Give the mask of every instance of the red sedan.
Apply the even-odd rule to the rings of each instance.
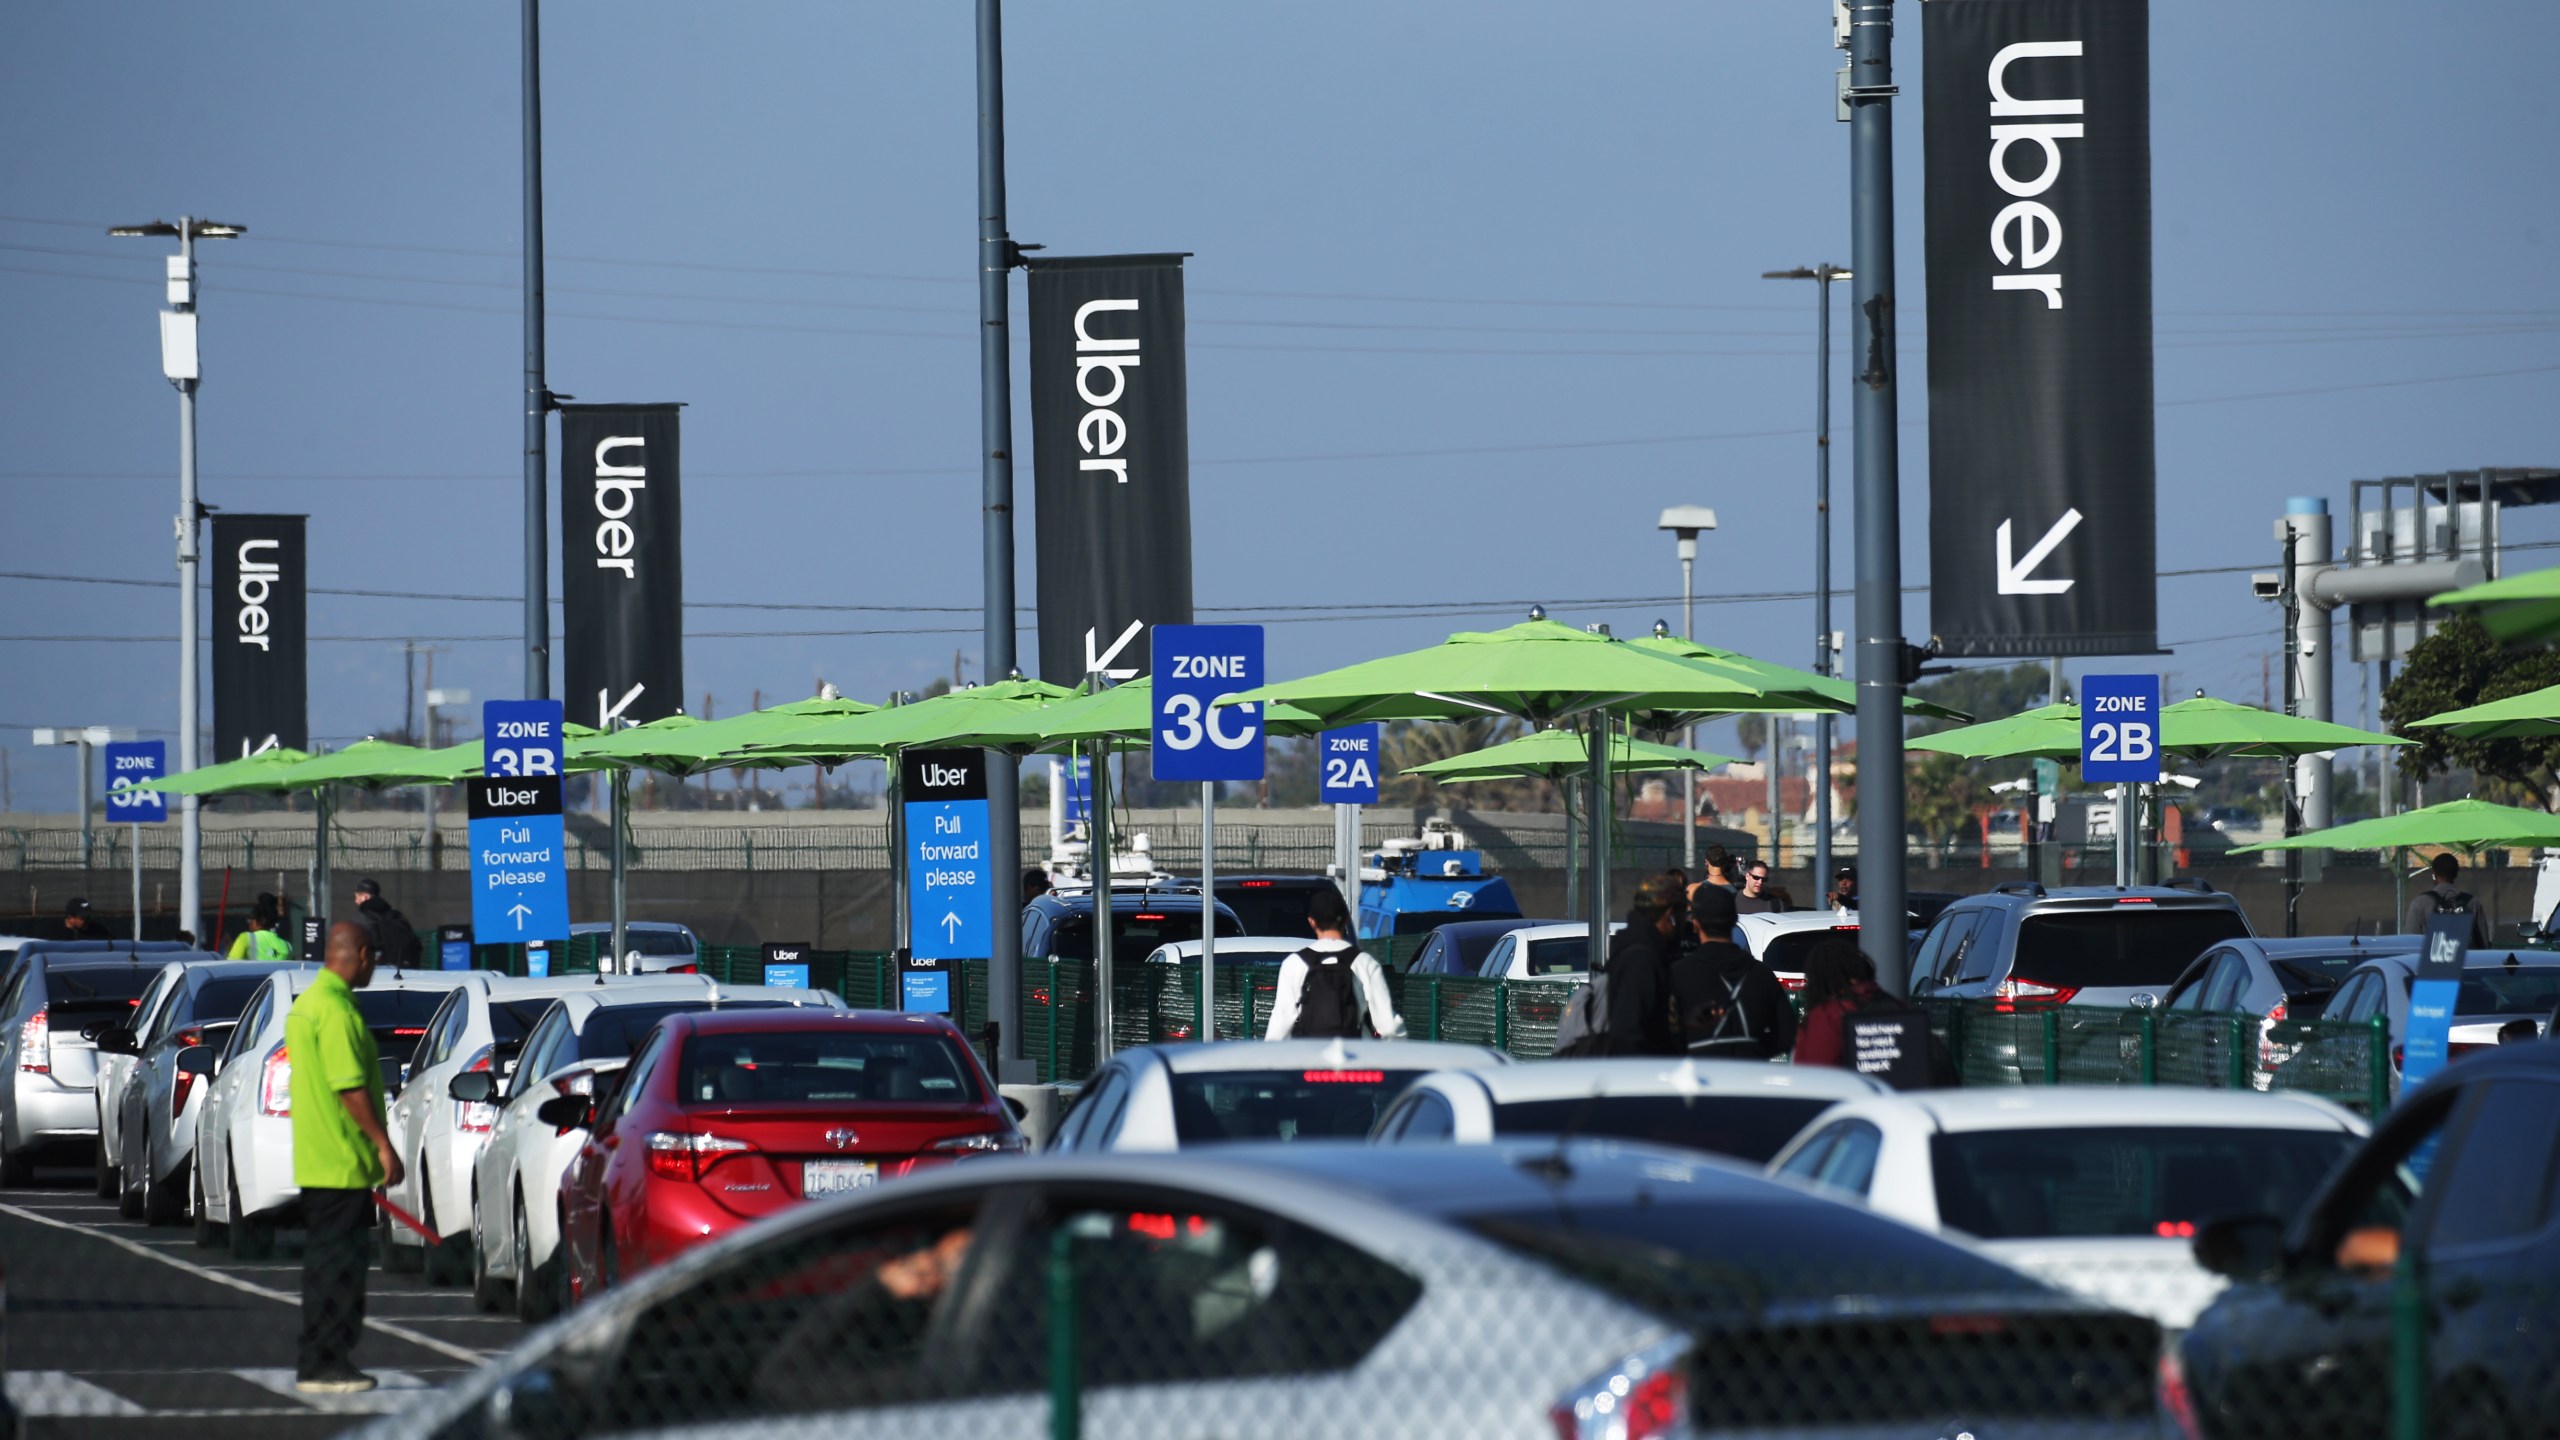
[[[589,1135],[561,1179],[564,1254],[572,1297],[584,1298],[742,1224],[810,1199],[858,1191],[916,1170],[974,1156],[1021,1151],[1025,1140],[962,1033],[941,1016],[872,1012],[756,1011],[678,1013],[664,1019],[632,1058],[619,1088],[595,1103],[582,1096],[557,1096],[537,1112],[550,1124],[585,1126]]]

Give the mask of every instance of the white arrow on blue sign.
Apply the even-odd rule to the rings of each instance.
[[[2158,675],[2086,675],[2080,681],[2082,757],[2081,768],[2083,782],[2157,784],[2162,772],[2159,738],[2161,687]]]
[[[1227,782],[1260,780],[1265,774],[1264,732],[1259,704],[1218,705],[1219,700],[1260,687],[1263,682],[1264,630],[1257,625],[1159,626],[1152,631],[1152,676],[1154,706],[1151,759],[1154,779],[1171,782]]]
[[[166,797],[158,791],[131,791],[128,787],[160,778],[166,773],[166,741],[109,742],[103,749],[107,778],[107,819],[112,823],[161,823],[167,819]]]

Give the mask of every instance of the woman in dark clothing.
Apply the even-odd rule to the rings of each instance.
[[[1852,942],[1832,938],[1817,945],[1807,957],[1805,999],[1807,1007],[1791,1061],[1799,1065],[1826,1065],[1845,1068],[1851,1064],[1844,1035],[1849,1014],[1878,998],[1883,993],[1875,983],[1873,964]]]

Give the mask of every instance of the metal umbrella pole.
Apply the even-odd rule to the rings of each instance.
[[[627,861],[629,814],[629,768],[615,765],[611,770],[612,830],[611,882],[611,951],[606,963],[599,966],[600,974],[623,964],[627,949]]]
[[[1214,891],[1216,867],[1216,782],[1201,782],[1201,831],[1200,854],[1202,919],[1199,1016],[1199,1037],[1204,1043],[1216,1040],[1214,1019],[1215,935]]]
[[[1605,711],[1593,710],[1586,725],[1590,749],[1588,762],[1590,851],[1589,892],[1587,910],[1590,926],[1586,959],[1590,975],[1604,972],[1607,956],[1610,861],[1609,827],[1612,804],[1609,779],[1609,756],[1613,722]]]
[[[1093,934],[1096,1065],[1108,1060],[1113,1052],[1113,923],[1111,883],[1112,831],[1109,770],[1110,742],[1105,739],[1094,742],[1089,804],[1091,812],[1089,863],[1093,880],[1094,911]],[[1098,689],[1102,678],[1096,675],[1093,680]]]

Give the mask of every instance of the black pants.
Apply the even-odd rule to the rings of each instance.
[[[307,1377],[349,1363],[364,1317],[366,1275],[370,1266],[375,1207],[371,1190],[304,1188],[301,1193],[308,1235],[304,1258],[302,1310],[298,1373]]]

